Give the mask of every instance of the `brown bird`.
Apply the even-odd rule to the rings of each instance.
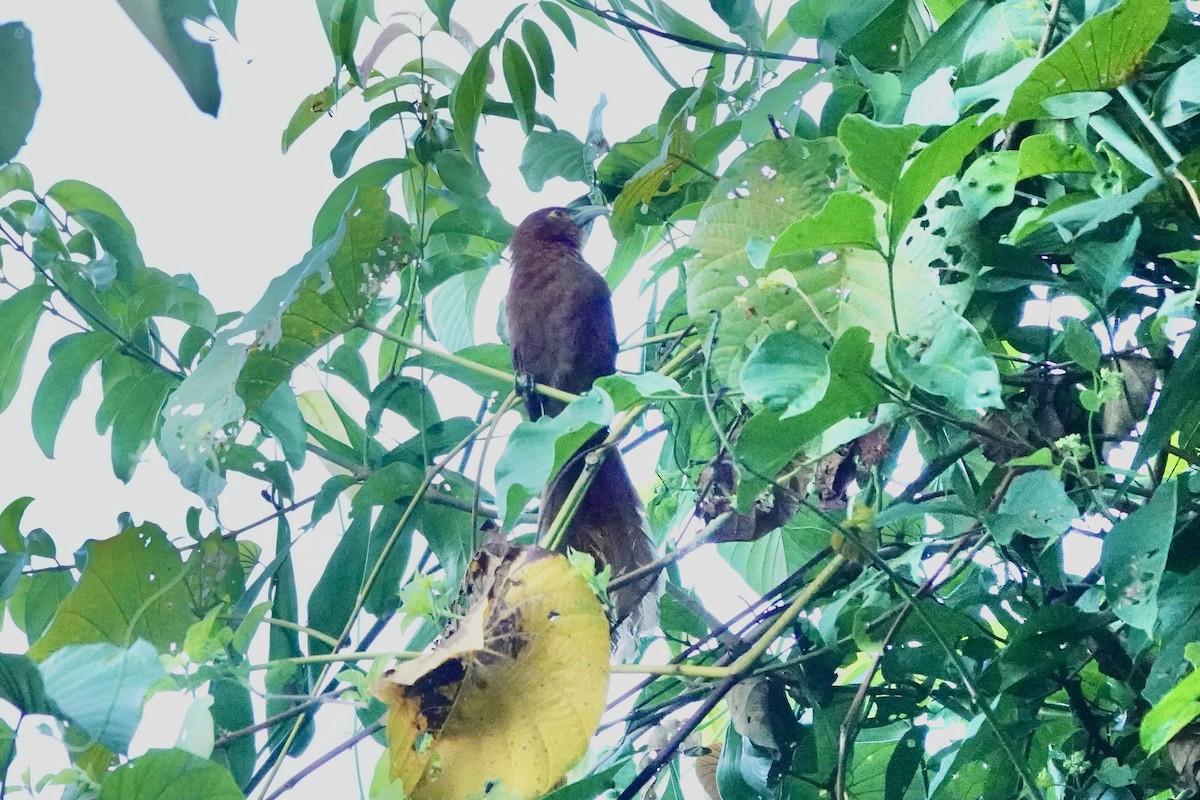
[[[539,395],[531,386],[536,382],[578,394],[588,391],[597,378],[615,373],[618,348],[610,290],[603,278],[584,261],[581,252],[588,222],[606,211],[601,207],[590,206],[577,209],[551,207],[531,213],[517,228],[510,242],[513,272],[506,300],[507,327],[515,372],[523,383],[524,400],[531,419],[559,413],[565,405],[560,401]],[[610,565],[613,579],[653,561],[656,555],[647,535],[644,511],[620,456],[616,451],[608,453],[580,504],[564,539],[566,545],[594,556],[599,566]],[[600,431],[568,462],[543,493],[538,531],[544,532],[552,523],[584,466],[584,456],[607,436],[607,429]],[[652,573],[612,592],[615,625],[628,617],[656,583],[657,575]]]

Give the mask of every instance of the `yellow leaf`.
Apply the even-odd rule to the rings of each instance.
[[[411,800],[519,800],[542,797],[584,754],[604,708],[607,691],[610,643],[607,617],[585,579],[562,556],[535,547],[509,548],[499,555],[485,551],[476,559],[469,610],[445,641],[421,658],[399,665],[374,686],[374,692],[389,705],[388,734],[392,778],[402,780]]]

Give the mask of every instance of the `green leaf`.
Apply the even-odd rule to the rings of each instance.
[[[451,150],[444,150],[436,153],[433,160],[440,177],[448,190],[460,196],[474,200],[483,199],[492,186],[486,177],[474,164],[463,157],[461,153]]]
[[[65,571],[25,574],[18,583],[17,590],[6,606],[13,620],[20,629],[25,632],[29,641],[34,641],[41,636],[55,615],[63,599],[68,595],[75,585],[69,573]]]
[[[573,22],[567,12],[561,7],[549,2],[538,3],[539,8],[544,12],[549,20],[558,27],[572,48],[577,48],[577,40]]]
[[[132,238],[136,236],[134,227],[115,199],[98,187],[80,180],[67,179],[54,184],[46,191],[46,196],[60,205],[67,214],[74,215],[82,211],[95,211],[113,220],[127,236]]]
[[[827,351],[820,343],[797,331],[779,331],[769,335],[759,342],[747,358],[741,369],[740,382],[743,391],[750,402],[763,404],[769,410],[778,412],[783,420],[809,410],[823,397],[829,385],[830,375]]]
[[[388,210],[388,196],[381,188],[361,187],[333,237],[312,249],[300,263],[272,281],[262,299],[247,314],[234,334],[254,330],[256,338],[236,383],[238,395],[244,400],[247,413],[252,413],[282,383],[288,380],[294,368],[330,341],[352,329],[373,302],[384,279],[409,259],[406,224]],[[393,235],[394,221],[404,226],[403,235]]]
[[[962,120],[949,128],[916,155],[900,177],[894,192],[888,226],[889,239],[894,250],[900,239],[900,235],[941,180],[956,173],[964,160],[978,145],[1003,127],[1003,121],[996,115],[986,118],[975,114]]]
[[[289,121],[282,134],[281,143],[281,150],[285,155],[301,135],[333,108],[337,101],[339,94],[336,84],[331,84],[323,89],[303,99]]]
[[[23,146],[32,128],[41,97],[41,92],[36,80],[31,30],[20,22],[11,22],[0,26],[0,74],[6,76],[0,84],[0,163],[11,161]]]
[[[330,152],[332,170],[335,177],[342,178],[346,175],[354,155],[369,135],[386,123],[406,112],[416,112],[416,107],[410,101],[400,101],[382,105],[372,110],[367,122],[357,129],[344,132]]]
[[[440,343],[448,350],[456,352],[475,345],[475,314],[481,291],[491,269],[486,268],[470,272],[457,274],[444,281],[431,296],[429,303],[429,325]]]
[[[47,657],[39,666],[47,694],[65,716],[78,725],[89,740],[117,753],[125,753],[141,718],[143,701],[150,687],[166,676],[154,647],[140,639],[125,647],[107,642],[65,645]]]
[[[951,314],[946,316],[919,358],[914,360],[897,339],[889,342],[889,357],[894,356],[901,375],[923,390],[945,398],[964,410],[978,410],[1003,407],[998,369],[995,360],[987,350],[977,330],[961,316]]]
[[[1116,523],[1104,538],[1099,567],[1104,579],[1105,595],[1114,614],[1130,626],[1151,634],[1158,617],[1158,591],[1175,527],[1177,482],[1171,479],[1161,484],[1147,503],[1132,514]]]
[[[1139,728],[1139,741],[1147,754],[1151,755],[1170,743],[1177,733],[1200,715],[1200,670],[1194,670],[1175,686],[1146,713]]]
[[[551,178],[560,177],[570,181],[586,182],[589,149],[585,144],[568,132],[559,130],[550,132],[534,131],[528,135],[521,157],[520,170],[530,191],[540,192]]]
[[[179,478],[184,487],[200,496],[209,507],[214,507],[225,484],[219,461],[219,453],[246,415],[246,404],[234,388],[247,359],[247,345],[230,343],[227,336],[221,336],[193,371],[177,388],[163,412],[163,421],[159,435],[159,447],[166,459],[169,467]]]
[[[35,498],[29,497],[22,497],[10,502],[0,513],[0,546],[3,550],[11,553],[24,551],[26,547],[24,538],[20,531],[20,523],[24,513]]]
[[[426,5],[435,16],[439,25],[443,31],[450,31],[450,14],[456,0],[426,0]]]
[[[332,53],[338,66],[347,70],[352,81],[360,86],[363,82],[359,75],[354,55],[355,46],[370,4],[364,0],[317,0],[316,5]]]
[[[1102,354],[1094,333],[1077,319],[1069,319],[1064,325],[1062,342],[1068,357],[1083,368],[1093,373],[1099,372]]]
[[[1096,171],[1095,161],[1087,149],[1077,144],[1066,142],[1052,134],[1033,134],[1022,140],[1018,153],[1019,166],[1017,180],[1021,181],[1033,176],[1058,173],[1092,173]]]
[[[404,158],[392,158],[374,162],[359,169],[346,178],[331,192],[314,219],[312,241],[316,245],[330,239],[335,233],[352,198],[364,187],[385,188],[394,177],[413,168],[416,164]]]
[[[536,74],[538,84],[547,96],[554,98],[554,79],[555,61],[552,47],[549,39],[541,27],[531,20],[527,19],[522,22],[521,29],[521,36]]]
[[[212,44],[192,37],[184,21],[203,23],[211,12],[209,0],[118,0],[119,4],[180,79],[185,89],[199,110],[215,117],[220,105],[221,95]]]
[[[1016,533],[1020,533],[1033,538],[1053,541],[1063,535],[1079,515],[1079,511],[1067,495],[1061,481],[1051,470],[1036,470],[1023,473],[1014,479],[995,513],[987,516],[986,522],[989,530],[998,544],[1005,546],[1011,544]]]
[[[882,125],[860,114],[850,114],[843,118],[838,128],[838,139],[847,150],[847,163],[856,176],[873,192],[885,201],[890,200],[906,160],[914,144],[924,129],[916,125]]]
[[[829,197],[824,207],[815,215],[801,218],[785,229],[771,247],[770,258],[774,258],[798,251],[837,247],[848,245],[879,249],[875,209],[869,200],[861,195],[849,192],[834,192]]]
[[[46,284],[34,284],[19,291],[0,302],[0,412],[7,408],[16,395],[31,342],[46,301],[53,292]],[[4,36],[1,28],[0,36]]]
[[[1200,385],[1200,336],[1190,336],[1183,350],[1166,375],[1161,393],[1147,424],[1145,432],[1141,439],[1131,468],[1136,468],[1150,458],[1156,455],[1170,442],[1174,434],[1178,432],[1178,446],[1187,451],[1193,451],[1200,442],[1200,405],[1195,402],[1196,387]]]
[[[524,133],[528,135],[532,130],[537,118],[536,109],[536,93],[537,89],[534,72],[524,52],[516,42],[510,39],[505,39],[502,46],[502,70],[517,117]]]
[[[47,695],[41,673],[37,665],[25,655],[11,654],[0,654],[0,698],[12,704],[23,714],[37,714],[61,717],[61,713]]]
[[[174,376],[147,367],[144,373],[126,378],[108,390],[105,402],[110,403],[117,409],[112,421],[111,444],[111,459],[114,474],[124,482],[128,483],[142,454],[153,439],[158,428],[160,415],[168,396],[180,384]]]
[[[774,477],[811,441],[837,423],[852,417],[864,417],[888,397],[873,379],[874,372],[871,366],[873,347],[866,329],[856,327],[850,329],[837,340],[828,354],[830,376],[829,385],[820,401],[809,411],[783,420],[778,412],[762,411],[751,417],[744,426],[735,446],[735,455],[738,463],[746,465],[738,487],[738,511],[746,511]]]
[[[53,459],[57,435],[69,407],[79,395],[84,378],[96,363],[117,349],[117,341],[107,334],[100,332],[86,332],[67,335],[55,343],[49,350],[49,366],[36,392],[32,406],[32,427],[35,440],[44,454]]]
[[[1142,233],[1141,221],[1135,216],[1130,222],[1123,236],[1116,241],[1109,242],[1096,238],[1090,238],[1077,244],[1074,251],[1074,260],[1084,280],[1094,293],[1095,299],[1103,305],[1133,272],[1135,249]]]
[[[480,373],[469,368],[445,360],[433,354],[418,354],[404,362],[404,366],[425,368],[458,381],[482,396],[487,397],[497,394],[503,395],[512,390],[514,385],[510,380]],[[507,346],[492,343],[463,348],[453,354],[471,362],[512,373],[511,355]]]
[[[178,552],[158,526],[148,523],[128,530],[112,538],[87,543],[87,560],[78,583],[61,605],[49,628],[29,649],[29,657],[40,661],[56,650],[69,645],[106,642],[127,648],[135,639],[145,639],[161,652],[168,652],[181,643],[188,628],[195,620],[183,578],[186,571]]]
[[[988,153],[977,159],[967,168],[958,184],[958,189],[965,206],[974,214],[977,219],[981,219],[995,209],[1005,207],[1011,204],[1015,195],[1015,188],[1019,175],[1019,155],[1012,152]]]
[[[809,508],[803,508],[788,524],[753,541],[722,543],[717,546],[718,552],[755,592],[768,592],[790,574],[828,547],[831,527],[819,514]]]
[[[1132,75],[1166,26],[1170,13],[1168,0],[1125,0],[1117,6],[1085,20],[1070,36],[1039,63],[1015,92],[1007,112],[1008,121],[1035,118],[1044,113],[1046,99],[1069,93],[1117,89]]]
[[[180,749],[160,750],[151,751],[119,766],[105,777],[100,788],[98,800],[190,800],[201,796],[209,800],[241,800],[244,796],[228,771],[216,763]]]
[[[513,431],[503,452],[495,466],[495,480],[498,508],[503,528],[508,529],[513,525],[528,501],[539,495],[550,479],[580,446],[612,419],[613,411],[607,395],[598,391],[585,395],[554,417],[543,416],[535,422],[523,421]]]
[[[32,194],[34,186],[32,175],[26,166],[15,162],[11,162],[0,167],[0,198],[14,191],[20,191]]]
[[[452,90],[449,103],[455,138],[462,153],[470,160],[477,161],[475,140],[480,116],[483,110],[489,71],[489,59],[496,42],[494,37],[480,47],[473,53],[458,82]]]
[[[1154,96],[1154,107],[1155,115],[1164,127],[1171,127],[1187,121],[1200,112],[1200,57],[1195,57],[1177,67],[1159,87]]]

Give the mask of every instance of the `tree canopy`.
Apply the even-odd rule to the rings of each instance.
[[[1192,335],[1200,274],[1200,19],[1193,4],[1163,0],[791,0],[546,0],[517,4],[494,30],[471,24],[471,3],[439,0],[393,15],[373,0],[317,0],[332,71],[279,127],[284,153],[348,99],[370,106],[367,122],[342,134],[328,156],[337,186],[311,221],[311,248],[295,266],[277,265],[261,298],[246,310],[219,309],[194,277],[145,260],[134,220],[88,174],[46,185],[18,160],[40,106],[36,40],[20,20],[0,27],[0,410],[33,391],[32,437],[50,459],[69,411],[85,406],[110,444],[112,474],[136,485],[140,463],[161,459],[197,502],[172,518],[139,522],[132,507],[117,534],[67,554],[51,532],[22,522],[29,506],[58,497],[0,497],[0,598],[28,650],[0,655],[1,790],[62,791],[69,798],[282,797],[343,750],[391,740],[363,797],[764,798],[783,800],[1133,799],[1196,796],[1200,785],[1200,403],[1200,339]],[[557,417],[520,421],[503,333],[476,324],[514,225],[487,173],[492,156],[518,163],[528,189],[608,206],[615,251],[602,270],[611,287],[633,287],[641,320],[624,343],[639,367],[601,380]],[[655,459],[654,480],[640,487],[666,567],[657,627],[622,661],[610,655],[602,604],[610,577],[584,556],[539,551],[532,521],[543,486],[602,427],[636,457]],[[198,21],[236,33],[237,0],[119,2],[201,113],[217,116],[222,95],[211,45],[193,35]],[[638,93],[590,62],[595,84],[576,86],[582,38],[602,36],[609,61],[644,59],[671,91],[629,139],[608,140],[602,99],[585,131],[557,125],[549,101],[568,92]],[[183,734],[130,753],[147,701],[172,689],[196,697]],[[73,764],[66,772],[7,774],[29,726],[45,723]],[[231,530],[216,514],[231,476],[257,482],[274,510],[256,526]],[[688,561],[714,551],[752,590],[733,617],[714,612],[715,587]],[[332,750],[314,747],[324,704],[355,701],[361,725]],[[315,584],[297,580],[301,529],[339,537]],[[317,492],[297,492],[296,472],[316,458],[329,470]],[[518,150],[480,154],[491,128],[522,132]],[[395,150],[371,162],[359,150],[383,128]],[[521,545],[496,556],[478,550],[498,530]],[[639,676],[626,693],[609,692],[610,672]],[[666,53],[684,53],[701,67],[683,75]],[[54,331],[47,354],[32,348],[36,331]],[[322,389],[303,389],[301,371],[321,374]],[[465,396],[479,413],[455,415]]]

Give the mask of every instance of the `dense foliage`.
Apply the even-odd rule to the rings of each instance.
[[[369,652],[379,630],[407,618],[410,651],[435,639],[489,520],[529,538],[529,510],[554,469],[601,426],[662,445],[655,484],[644,487],[654,538],[674,555],[661,603],[661,631],[641,646],[648,678],[618,704],[625,735],[598,741],[555,798],[682,796],[693,771],[711,798],[1144,798],[1195,795],[1200,767],[1200,649],[1200,404],[1200,340],[1191,336],[1200,275],[1200,21],[1190,4],[1160,0],[796,0],[790,4],[708,0],[712,30],[693,20],[695,0],[548,0],[520,5],[478,45],[462,27],[454,0],[428,0],[425,16],[377,16],[373,0],[317,0],[336,69],[329,86],[302,100],[282,136],[285,150],[347,96],[362,95],[373,112],[329,154],[340,183],[312,223],[312,249],[244,313],[219,313],[193,280],[145,264],[132,221],[105,191],[79,178],[44,186],[16,160],[40,103],[32,38],[20,21],[0,25],[0,410],[26,381],[37,381],[32,433],[47,457],[88,373],[102,377],[96,429],[110,438],[112,471],[127,482],[154,449],[206,507],[216,508],[231,472],[258,479],[276,507],[276,538],[255,544],[254,531],[200,530],[198,508],[91,543],[72,563],[48,532],[21,524],[32,498],[0,498],[0,595],[29,652],[0,655],[0,695],[17,713],[53,723],[76,768],[54,777],[70,797],[274,796],[285,757],[319,768],[325,756],[308,750],[323,699],[361,700],[362,738],[381,735],[382,704],[365,690],[390,660]],[[636,338],[645,373],[608,378],[557,418],[517,425],[498,458],[481,441],[512,405],[509,353],[498,337],[476,340],[475,307],[512,231],[477,154],[483,125],[518,124],[526,135],[520,170],[531,190],[563,178],[577,195],[608,205],[617,246],[607,280],[637,282],[648,312]],[[614,59],[647,58],[675,90],[634,138],[606,142],[600,107],[584,135],[558,128],[543,110],[581,33],[606,36]],[[215,114],[220,100],[211,48],[187,35],[184,22],[214,16],[233,32],[237,0],[123,4],[202,111]],[[167,688],[207,695],[186,743],[126,757],[147,696]],[[734,620],[714,618],[687,562],[695,548],[715,548],[758,595]],[[328,526],[344,514],[344,534],[316,587],[297,587],[290,553],[293,526]],[[479,395],[480,417],[441,417],[431,375]],[[368,164],[355,159],[361,142],[394,120],[405,129],[404,151]],[[293,472],[316,456],[336,470],[315,496],[295,497]],[[61,331],[44,370],[22,372],[37,325]],[[295,392],[293,373],[307,363],[338,379],[339,392]],[[659,59],[664,46],[685,47],[705,68],[679,76]],[[433,61],[419,45],[449,33],[462,46],[456,62]],[[17,726],[0,725],[3,763],[12,761]],[[247,653],[264,645],[272,668],[252,673]],[[371,796],[402,797],[382,771]],[[1071,544],[1099,538],[1098,561]]]

